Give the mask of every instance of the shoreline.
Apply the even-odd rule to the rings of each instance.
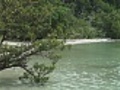
[[[108,39],[70,39],[66,40],[65,46],[66,45],[70,45],[83,44],[88,44],[93,43],[106,42],[111,42],[120,41],[119,39],[112,39],[106,38]]]
[[[95,43],[104,42],[111,42],[120,41],[120,39],[113,39],[105,38],[103,39],[66,39],[65,45],[70,45],[83,44]],[[3,44],[4,45],[16,46],[27,45],[27,46],[32,44],[29,42],[18,42],[8,41],[4,41]]]

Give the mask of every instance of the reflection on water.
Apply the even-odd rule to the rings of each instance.
[[[63,59],[59,61],[58,65],[57,63],[57,68],[51,75],[51,77],[49,81],[45,86],[27,85],[23,84],[17,79],[18,77],[23,71],[19,69],[14,69],[6,70],[2,72],[0,72],[0,90],[120,90],[120,54],[119,56],[120,51],[120,47],[119,45],[120,43],[101,43],[97,44],[93,44],[81,45],[76,45],[69,51],[70,50],[66,50],[62,53],[63,55]],[[32,58],[38,60],[38,56],[34,57]]]

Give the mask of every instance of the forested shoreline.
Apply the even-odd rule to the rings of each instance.
[[[120,23],[119,25],[120,19],[119,15],[120,13],[120,1],[118,0],[78,0],[74,1],[75,3],[75,7],[74,9],[76,18],[82,20],[86,23],[86,24],[85,28],[86,27],[88,28],[83,29],[83,32],[85,33],[81,33],[82,31],[81,29],[77,31],[79,32],[78,38],[86,38],[103,37],[107,37],[116,39],[120,38]],[[84,27],[84,26],[79,23],[80,27]],[[80,35],[82,36],[83,34],[83,37],[80,37]]]
[[[112,38],[116,39],[120,38],[120,10],[120,1],[118,0],[31,0],[27,1],[21,0],[22,1],[17,0],[13,2],[12,0],[1,0],[0,3],[0,14],[1,12],[0,21],[0,31],[7,32],[7,36],[6,34],[7,39],[14,40],[23,41],[21,40],[27,41],[31,40],[33,41],[37,39],[48,38],[54,38],[52,37],[59,38],[70,38],[74,39],[77,38],[81,39],[86,38]]]

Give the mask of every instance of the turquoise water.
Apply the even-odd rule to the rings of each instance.
[[[12,68],[12,69],[1,72],[0,73],[0,90],[120,90],[120,43],[118,42],[113,42],[111,43],[101,43],[91,44],[75,45],[70,49],[72,50],[66,50],[62,53],[63,57],[57,64],[57,67],[55,71],[50,75],[51,77],[49,81],[45,86],[27,85],[23,84],[17,80],[18,76],[22,74],[22,70],[18,68]],[[34,62],[40,58],[37,56],[32,56],[34,57],[30,58],[34,60]],[[33,62],[30,62],[31,65]]]

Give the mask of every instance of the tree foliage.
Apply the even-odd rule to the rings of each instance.
[[[119,22],[120,21],[119,18],[120,2],[119,0],[64,0],[64,2],[68,7],[72,7],[73,12],[75,17],[79,20],[80,23],[81,21],[81,19],[85,22],[88,28],[87,28],[83,30],[82,30],[78,28],[82,28],[85,26],[80,24],[79,23],[80,27],[76,28],[78,29],[76,30],[80,32],[79,37],[81,34],[86,37],[82,37],[84,38],[89,37],[88,33],[92,31],[91,30],[91,28],[95,30],[92,30],[93,32],[89,35],[94,37],[99,37],[120,38],[119,31],[120,30],[119,25],[120,27]],[[96,33],[96,35],[93,35],[91,34]],[[81,33],[84,32],[83,34]]]
[[[56,36],[56,38],[65,38],[65,35],[63,34],[67,34],[67,33],[72,26],[71,26],[73,22],[71,14],[71,12],[70,8],[66,7],[60,0],[55,1],[51,0],[15,0],[17,1],[9,0],[1,0],[0,3],[0,11],[1,15],[0,20],[0,25],[1,29],[7,30],[8,34],[8,38],[12,39],[27,40],[33,40],[45,38],[49,37]],[[15,33],[17,34],[14,34]]]
[[[0,71],[8,68],[15,67],[19,67],[25,70],[25,73],[20,78],[20,80],[35,83],[39,83],[42,85],[47,82],[49,78],[48,74],[50,74],[54,69],[56,64],[60,57],[60,55],[56,54],[55,51],[58,50],[62,50],[64,47],[62,39],[66,37],[64,36],[68,34],[66,33],[68,32],[64,31],[68,29],[71,22],[68,23],[68,18],[67,14],[70,13],[70,9],[63,5],[63,3],[58,0],[59,1],[45,0],[14,0],[16,1],[10,0],[1,0],[0,3],[0,14],[1,12],[0,19],[0,34],[1,38],[0,43]],[[50,66],[46,66],[45,64],[40,64],[38,63],[34,65],[35,66],[29,68],[27,63],[29,62],[29,58],[31,55],[35,55],[35,54],[48,58],[51,62]],[[30,43],[31,44],[20,45],[22,46],[17,46],[3,45],[3,42],[6,40],[29,41]],[[58,40],[58,37],[62,38],[60,39],[62,40]]]
[[[54,38],[52,37],[59,38],[91,38],[102,37],[119,38],[116,34],[117,37],[113,37],[110,35],[108,35],[109,31],[104,29],[109,26],[105,26],[106,20],[110,18],[113,19],[110,17],[105,17],[115,11],[118,14],[117,10],[119,10],[119,0],[71,0],[59,0],[55,1],[51,0],[30,0],[26,1],[22,0],[17,0],[13,2],[12,0],[1,0],[0,3],[0,11],[1,15],[0,20],[0,25],[1,29],[7,30],[8,32],[7,36],[9,39],[29,41],[33,41],[37,39],[48,38]]]

